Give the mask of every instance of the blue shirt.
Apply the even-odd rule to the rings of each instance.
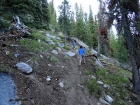
[[[72,45],[75,46],[75,42],[73,41],[72,40]]]
[[[80,48],[79,51],[79,55],[84,55],[85,53],[84,49],[82,48]]]

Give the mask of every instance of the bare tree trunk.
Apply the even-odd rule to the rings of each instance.
[[[98,51],[97,56],[100,56],[101,45],[101,41],[100,32],[98,32]]]

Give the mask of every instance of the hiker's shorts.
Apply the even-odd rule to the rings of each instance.
[[[82,60],[84,57],[84,55],[79,55],[79,59]]]

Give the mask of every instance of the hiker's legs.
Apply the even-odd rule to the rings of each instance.
[[[81,54],[79,57],[79,65],[81,65],[82,58]]]
[[[83,57],[84,65],[85,63],[85,57]]]
[[[83,62],[85,65],[85,56],[84,55],[82,56]]]

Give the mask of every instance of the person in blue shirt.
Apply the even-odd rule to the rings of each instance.
[[[75,40],[74,40],[72,40],[72,45],[75,50],[76,42]]]
[[[85,65],[85,60],[84,55],[85,57],[85,51],[83,47],[81,45],[80,48],[78,52],[79,56],[79,66],[80,66],[83,59],[84,63]]]

